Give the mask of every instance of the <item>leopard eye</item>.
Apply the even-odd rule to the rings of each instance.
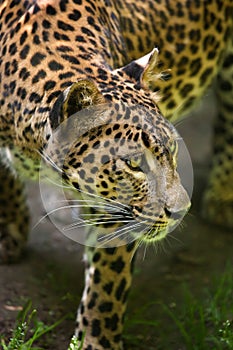
[[[133,170],[141,170],[142,158],[140,157],[136,157],[138,158],[134,158],[128,159],[126,160],[126,164]]]
[[[172,155],[172,156],[176,157],[178,150],[178,146],[177,141],[172,141],[170,144],[169,149],[170,147],[170,151]]]

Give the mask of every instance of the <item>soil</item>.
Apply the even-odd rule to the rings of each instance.
[[[233,233],[222,228],[206,223],[200,216],[201,198],[207,179],[210,159],[211,129],[212,120],[215,113],[214,98],[209,94],[206,99],[204,106],[200,107],[191,118],[184,120],[178,128],[186,143],[192,157],[195,177],[195,184],[192,209],[185,219],[182,228],[177,228],[163,244],[157,247],[141,248],[138,253],[134,280],[128,308],[128,318],[134,317],[139,310],[145,306],[140,317],[150,320],[155,319],[160,320],[158,328],[152,326],[146,335],[141,333],[140,326],[130,330],[131,336],[138,340],[138,345],[131,347],[130,342],[126,340],[126,349],[149,350],[168,350],[159,347],[159,340],[161,336],[166,335],[170,322],[157,305],[161,302],[175,307],[182,302],[182,295],[181,291],[184,281],[196,295],[204,287],[208,288],[212,277],[216,275],[220,276],[227,263],[232,262]],[[0,266],[0,333],[6,337],[10,336],[20,307],[30,298],[34,306],[38,311],[38,318],[47,324],[51,324],[57,319],[67,314],[68,316],[56,330],[42,340],[40,346],[44,349],[55,350],[62,350],[66,349],[74,327],[75,311],[81,296],[83,285],[83,270],[82,257],[83,247],[65,237],[51,224],[49,220],[45,219],[36,228],[32,229],[28,245],[23,260],[17,264],[6,266]],[[38,184],[28,184],[29,201],[32,213],[32,226],[39,221],[44,214],[44,209],[40,199]],[[171,334],[169,350],[175,350],[181,349]]]

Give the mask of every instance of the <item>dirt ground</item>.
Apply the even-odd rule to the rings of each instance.
[[[148,248],[142,247],[138,254],[134,281],[128,309],[128,317],[138,311],[138,307],[154,302],[142,316],[151,319],[158,316],[157,301],[175,305],[181,302],[180,298],[183,282],[187,283],[196,294],[203,286],[208,287],[211,276],[221,273],[229,260],[233,263],[232,249],[233,245],[233,232],[228,232],[224,229],[205,223],[200,216],[200,201],[207,178],[209,166],[211,131],[210,125],[215,111],[214,98],[208,93],[204,107],[199,108],[192,117],[182,122],[178,128],[190,151],[194,165],[195,183],[192,209],[185,219],[182,227],[173,232],[163,245],[155,249],[155,247]],[[46,323],[51,323],[65,314],[71,314],[41,345],[45,349],[65,350],[72,335],[74,324],[74,311],[79,302],[83,285],[83,274],[82,255],[83,247],[65,237],[47,220],[43,220],[31,233],[24,259],[18,264],[7,266],[0,266],[0,334],[9,335],[15,322],[18,307],[24,305],[26,300],[31,299],[34,307],[38,310],[39,318]],[[125,346],[129,350],[154,350],[159,348],[159,337],[167,331],[167,319],[162,315],[164,322],[159,329],[152,329],[149,334],[141,336],[139,328],[135,337],[143,338],[137,347]],[[32,227],[44,215],[44,211],[37,185],[28,184],[30,205],[32,213]],[[179,350],[177,344],[171,339],[169,350]]]

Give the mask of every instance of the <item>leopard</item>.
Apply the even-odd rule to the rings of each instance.
[[[233,143],[233,0],[147,0],[143,1],[119,0],[0,0],[0,38],[1,46],[0,93],[0,164],[0,259],[1,263],[16,262],[23,254],[30,228],[30,216],[23,184],[27,178],[39,180],[42,161],[49,165],[48,173],[60,179],[62,186],[72,190],[76,202],[82,209],[82,224],[86,226],[85,275],[85,285],[77,313],[74,339],[82,342],[83,350],[123,349],[122,335],[128,297],[132,282],[134,259],[140,243],[155,244],[164,238],[173,227],[178,224],[190,207],[190,199],[186,189],[182,184],[177,164],[180,137],[173,124],[191,110],[213,83],[219,108],[214,130],[212,163],[207,187],[204,195],[202,211],[206,221],[232,229],[233,183],[232,147]]]

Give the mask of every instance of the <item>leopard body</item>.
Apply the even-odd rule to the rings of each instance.
[[[133,257],[141,240],[148,242],[163,239],[169,228],[186,212],[190,205],[188,196],[181,183],[176,169],[177,133],[171,123],[184,115],[201,97],[215,78],[219,112],[215,127],[213,162],[208,187],[205,194],[203,210],[206,218],[215,223],[232,227],[233,179],[232,145],[233,141],[233,0],[180,0],[176,1],[158,0],[135,1],[131,0],[37,0],[30,1],[2,0],[0,4],[1,56],[0,83],[0,144],[1,148],[0,195],[0,260],[4,262],[16,260],[22,252],[29,230],[29,215],[23,189],[22,177],[38,178],[41,160],[41,155],[56,164],[54,171],[59,173],[64,182],[76,190],[77,194],[88,193],[101,205],[109,206],[102,215],[105,221],[102,225],[108,236],[109,229],[121,232],[122,222],[127,219],[140,226],[142,233],[139,239],[135,239],[134,225],[128,234],[133,236],[129,243],[120,234],[112,246],[87,248],[87,267],[84,293],[78,311],[75,335],[80,339],[85,335],[83,348],[87,350],[122,349],[122,330],[128,292],[131,286]],[[62,124],[66,133],[61,142],[51,141]],[[85,215],[97,215],[98,211],[89,196],[90,209],[84,209]],[[96,225],[92,225],[88,232],[97,236]]]

